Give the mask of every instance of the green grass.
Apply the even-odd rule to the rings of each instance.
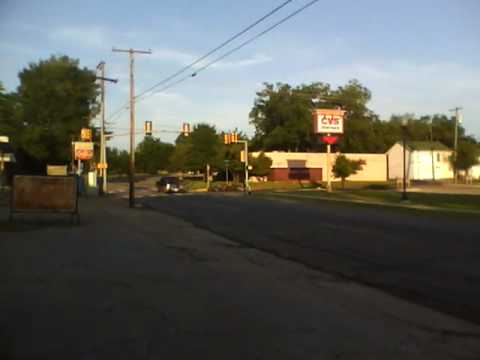
[[[187,192],[193,192],[202,190],[206,190],[206,182],[202,180],[184,180],[183,183],[184,187]]]
[[[269,181],[267,182],[250,182],[250,184],[252,191],[287,191],[308,189],[312,189],[316,188],[320,186],[320,184],[308,181],[277,181],[273,182]]]
[[[322,188],[326,188],[326,182],[297,181],[275,181],[273,182],[270,181],[266,182],[250,183],[251,187],[253,191],[283,191],[304,190]],[[382,190],[394,188],[395,184],[391,182],[379,181],[381,182],[365,182],[355,181],[353,182],[345,181],[345,189],[363,189],[367,188],[376,189],[382,189]],[[341,182],[332,182],[332,189],[341,189]]]
[[[384,205],[397,206],[405,208],[440,210],[445,210],[459,212],[480,213],[480,195],[469,195],[447,194],[409,192],[408,195],[409,202],[401,202],[401,193],[393,190],[379,190],[351,189],[349,190],[337,190],[331,193],[323,191],[282,192],[284,193],[272,192],[266,193],[265,195],[277,197],[281,197],[299,200],[313,201],[318,200],[332,200],[374,205]]]

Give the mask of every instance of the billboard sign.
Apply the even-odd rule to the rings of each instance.
[[[74,146],[75,160],[80,160],[84,161],[93,159],[94,149],[94,144],[91,142],[74,142]]]
[[[313,117],[314,133],[321,134],[343,134],[343,129],[344,117],[345,111],[337,109],[315,109],[313,112]]]
[[[67,176],[67,166],[65,165],[60,166],[54,165],[47,165],[47,176]]]
[[[11,212],[43,211],[77,213],[77,186],[75,177],[55,176],[15,176],[13,183],[12,193]]]
[[[82,128],[81,131],[81,140],[84,141],[92,141],[92,130],[88,128]]]

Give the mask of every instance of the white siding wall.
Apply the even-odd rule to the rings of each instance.
[[[390,180],[399,179],[403,179],[403,145],[397,143],[391,147],[387,153],[388,161],[388,176]],[[407,178],[411,178],[410,174],[414,172],[410,151],[406,150],[406,154],[407,174]]]
[[[432,180],[434,177],[436,180],[453,178],[453,171],[450,164],[449,158],[452,152],[450,151],[433,151],[433,161],[434,169],[432,169],[432,152],[427,150],[425,151],[412,151],[411,153],[407,149],[406,163],[407,161],[407,177],[411,180]],[[387,152],[389,173],[389,179],[403,178],[403,146],[399,143],[397,143]]]
[[[326,153],[308,153],[286,152],[278,152],[265,152],[265,155],[272,159],[272,168],[304,167],[309,168],[319,168],[326,169]],[[366,165],[356,175],[352,175],[348,180],[355,181],[387,181],[387,163],[385,154],[344,154],[347,158],[355,160],[362,159],[366,161]],[[331,153],[331,167],[332,168],[339,153]],[[259,152],[255,153],[251,153],[253,157],[258,156]],[[326,179],[326,171],[323,169],[324,179]],[[340,180],[333,178],[332,174],[332,180]]]

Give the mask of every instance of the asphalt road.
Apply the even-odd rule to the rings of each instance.
[[[403,211],[380,207],[365,207],[325,201],[312,204],[262,198],[254,195],[250,197],[213,195],[212,194],[145,198],[141,201],[150,208],[182,218],[200,227],[222,235],[246,246],[257,248],[300,263],[382,289],[392,294],[478,324],[480,323],[480,229],[476,218],[452,217],[420,211]]]

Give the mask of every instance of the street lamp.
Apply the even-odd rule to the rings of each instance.
[[[401,123],[403,142],[403,184],[402,201],[407,201],[408,199],[407,193],[406,172],[406,135],[407,131],[408,121],[406,118],[403,118]]]

